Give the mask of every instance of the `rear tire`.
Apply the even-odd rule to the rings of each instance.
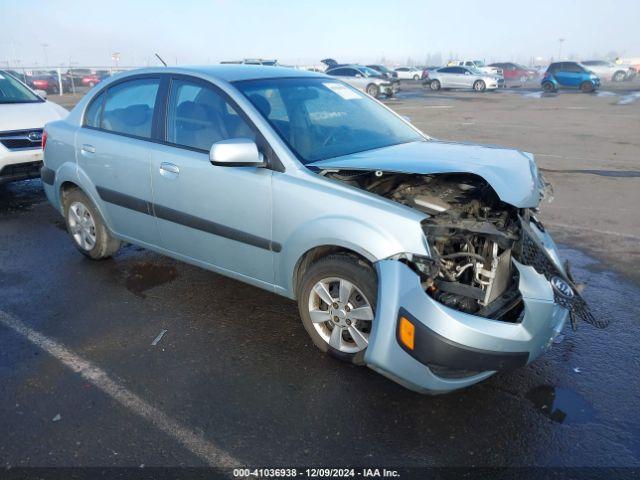
[[[416,81],[420,80],[420,76],[416,74],[416,75],[413,76],[413,80]]]
[[[441,86],[441,84],[439,80],[432,80],[429,86],[431,90],[436,91],[440,90]]]
[[[520,83],[524,84],[525,83],[527,82],[528,78],[526,75],[522,75],[520,78]]]
[[[556,89],[552,82],[548,82],[548,81],[542,83],[542,87],[543,91],[547,93],[551,93],[556,91]]]
[[[594,85],[590,82],[584,81],[580,86],[580,90],[584,93],[590,93],[594,91],[595,89]]]
[[[612,78],[612,81],[617,82],[621,82],[625,80],[626,78],[626,73],[623,71],[619,71],[615,72]]]
[[[374,320],[377,294],[377,280],[375,272],[368,264],[354,256],[346,254],[334,254],[321,259],[309,267],[302,277],[297,286],[299,312],[305,329],[318,349],[335,358],[352,364],[363,365],[370,332]]]
[[[120,246],[120,241],[112,236],[108,230],[98,210],[85,193],[76,188],[68,192],[64,198],[63,210],[67,230],[76,248],[84,255],[94,260],[100,260],[110,257],[117,252]]]
[[[366,88],[366,93],[373,97],[374,98],[378,98],[380,94],[380,89],[378,85],[374,84],[369,84]]]
[[[474,91],[479,92],[484,92],[486,89],[486,85],[484,81],[482,80],[476,80],[478,81],[474,82],[473,87]]]

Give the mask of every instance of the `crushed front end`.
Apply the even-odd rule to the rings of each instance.
[[[428,214],[422,224],[429,248],[430,256],[400,254],[376,264],[379,288],[377,311],[365,359],[370,367],[414,390],[432,393],[442,393],[474,384],[498,371],[517,368],[532,362],[548,348],[570,317],[575,324],[577,317],[596,324],[567,268],[561,264],[555,245],[530,208],[515,208],[501,201],[491,187],[478,176],[461,174],[427,175],[378,174],[377,178],[359,179],[364,188]]]

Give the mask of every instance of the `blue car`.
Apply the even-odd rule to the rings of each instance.
[[[541,83],[542,89],[546,92],[554,92],[561,88],[572,89],[579,89],[585,93],[595,92],[600,86],[600,78],[586,67],[580,63],[574,62],[555,62],[550,65],[545,73]]]
[[[332,76],[286,68],[243,65],[207,67],[146,69],[114,75],[93,88],[65,119],[47,124],[43,138],[44,162],[42,177],[47,197],[64,218],[72,242],[83,255],[96,260],[114,255],[122,242],[129,242],[297,300],[303,326],[318,349],[346,362],[365,365],[418,392],[441,393],[472,385],[498,372],[527,365],[548,349],[569,318],[589,312],[552,240],[536,216],[546,185],[531,154],[512,149],[436,141],[371,97]],[[292,340],[291,324],[273,324],[285,343]],[[254,300],[245,298],[248,313]]]

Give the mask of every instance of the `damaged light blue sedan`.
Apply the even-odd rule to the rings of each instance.
[[[66,119],[46,125],[42,177],[48,199],[64,217],[68,231],[78,250],[94,260],[114,255],[122,242],[129,242],[297,300],[303,325],[318,349],[342,360],[367,366],[413,390],[439,394],[472,385],[498,372],[527,365],[547,350],[569,317],[593,320],[568,270],[535,213],[546,188],[531,155],[516,150],[436,141],[372,98],[333,77],[278,67],[224,65],[215,67],[144,69],[110,77],[87,94]]]

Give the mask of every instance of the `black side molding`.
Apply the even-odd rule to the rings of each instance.
[[[55,171],[44,166],[43,166],[40,171],[42,181],[45,183],[49,185],[53,185],[55,181],[56,173]]]
[[[182,225],[191,228],[226,238],[263,249],[275,252],[280,252],[282,247],[279,243],[239,230],[157,204],[154,204],[145,200],[102,187],[97,187],[97,192],[103,201],[148,215],[154,215],[158,218]]]
[[[397,320],[396,337],[399,344],[407,353],[423,364],[427,365],[432,364],[462,370],[489,371],[512,370],[526,365],[529,357],[529,352],[504,352],[484,350],[460,344],[440,335],[426,326],[404,309],[400,309]],[[415,326],[414,349],[412,350],[405,346],[400,340],[400,317],[406,317]]]

